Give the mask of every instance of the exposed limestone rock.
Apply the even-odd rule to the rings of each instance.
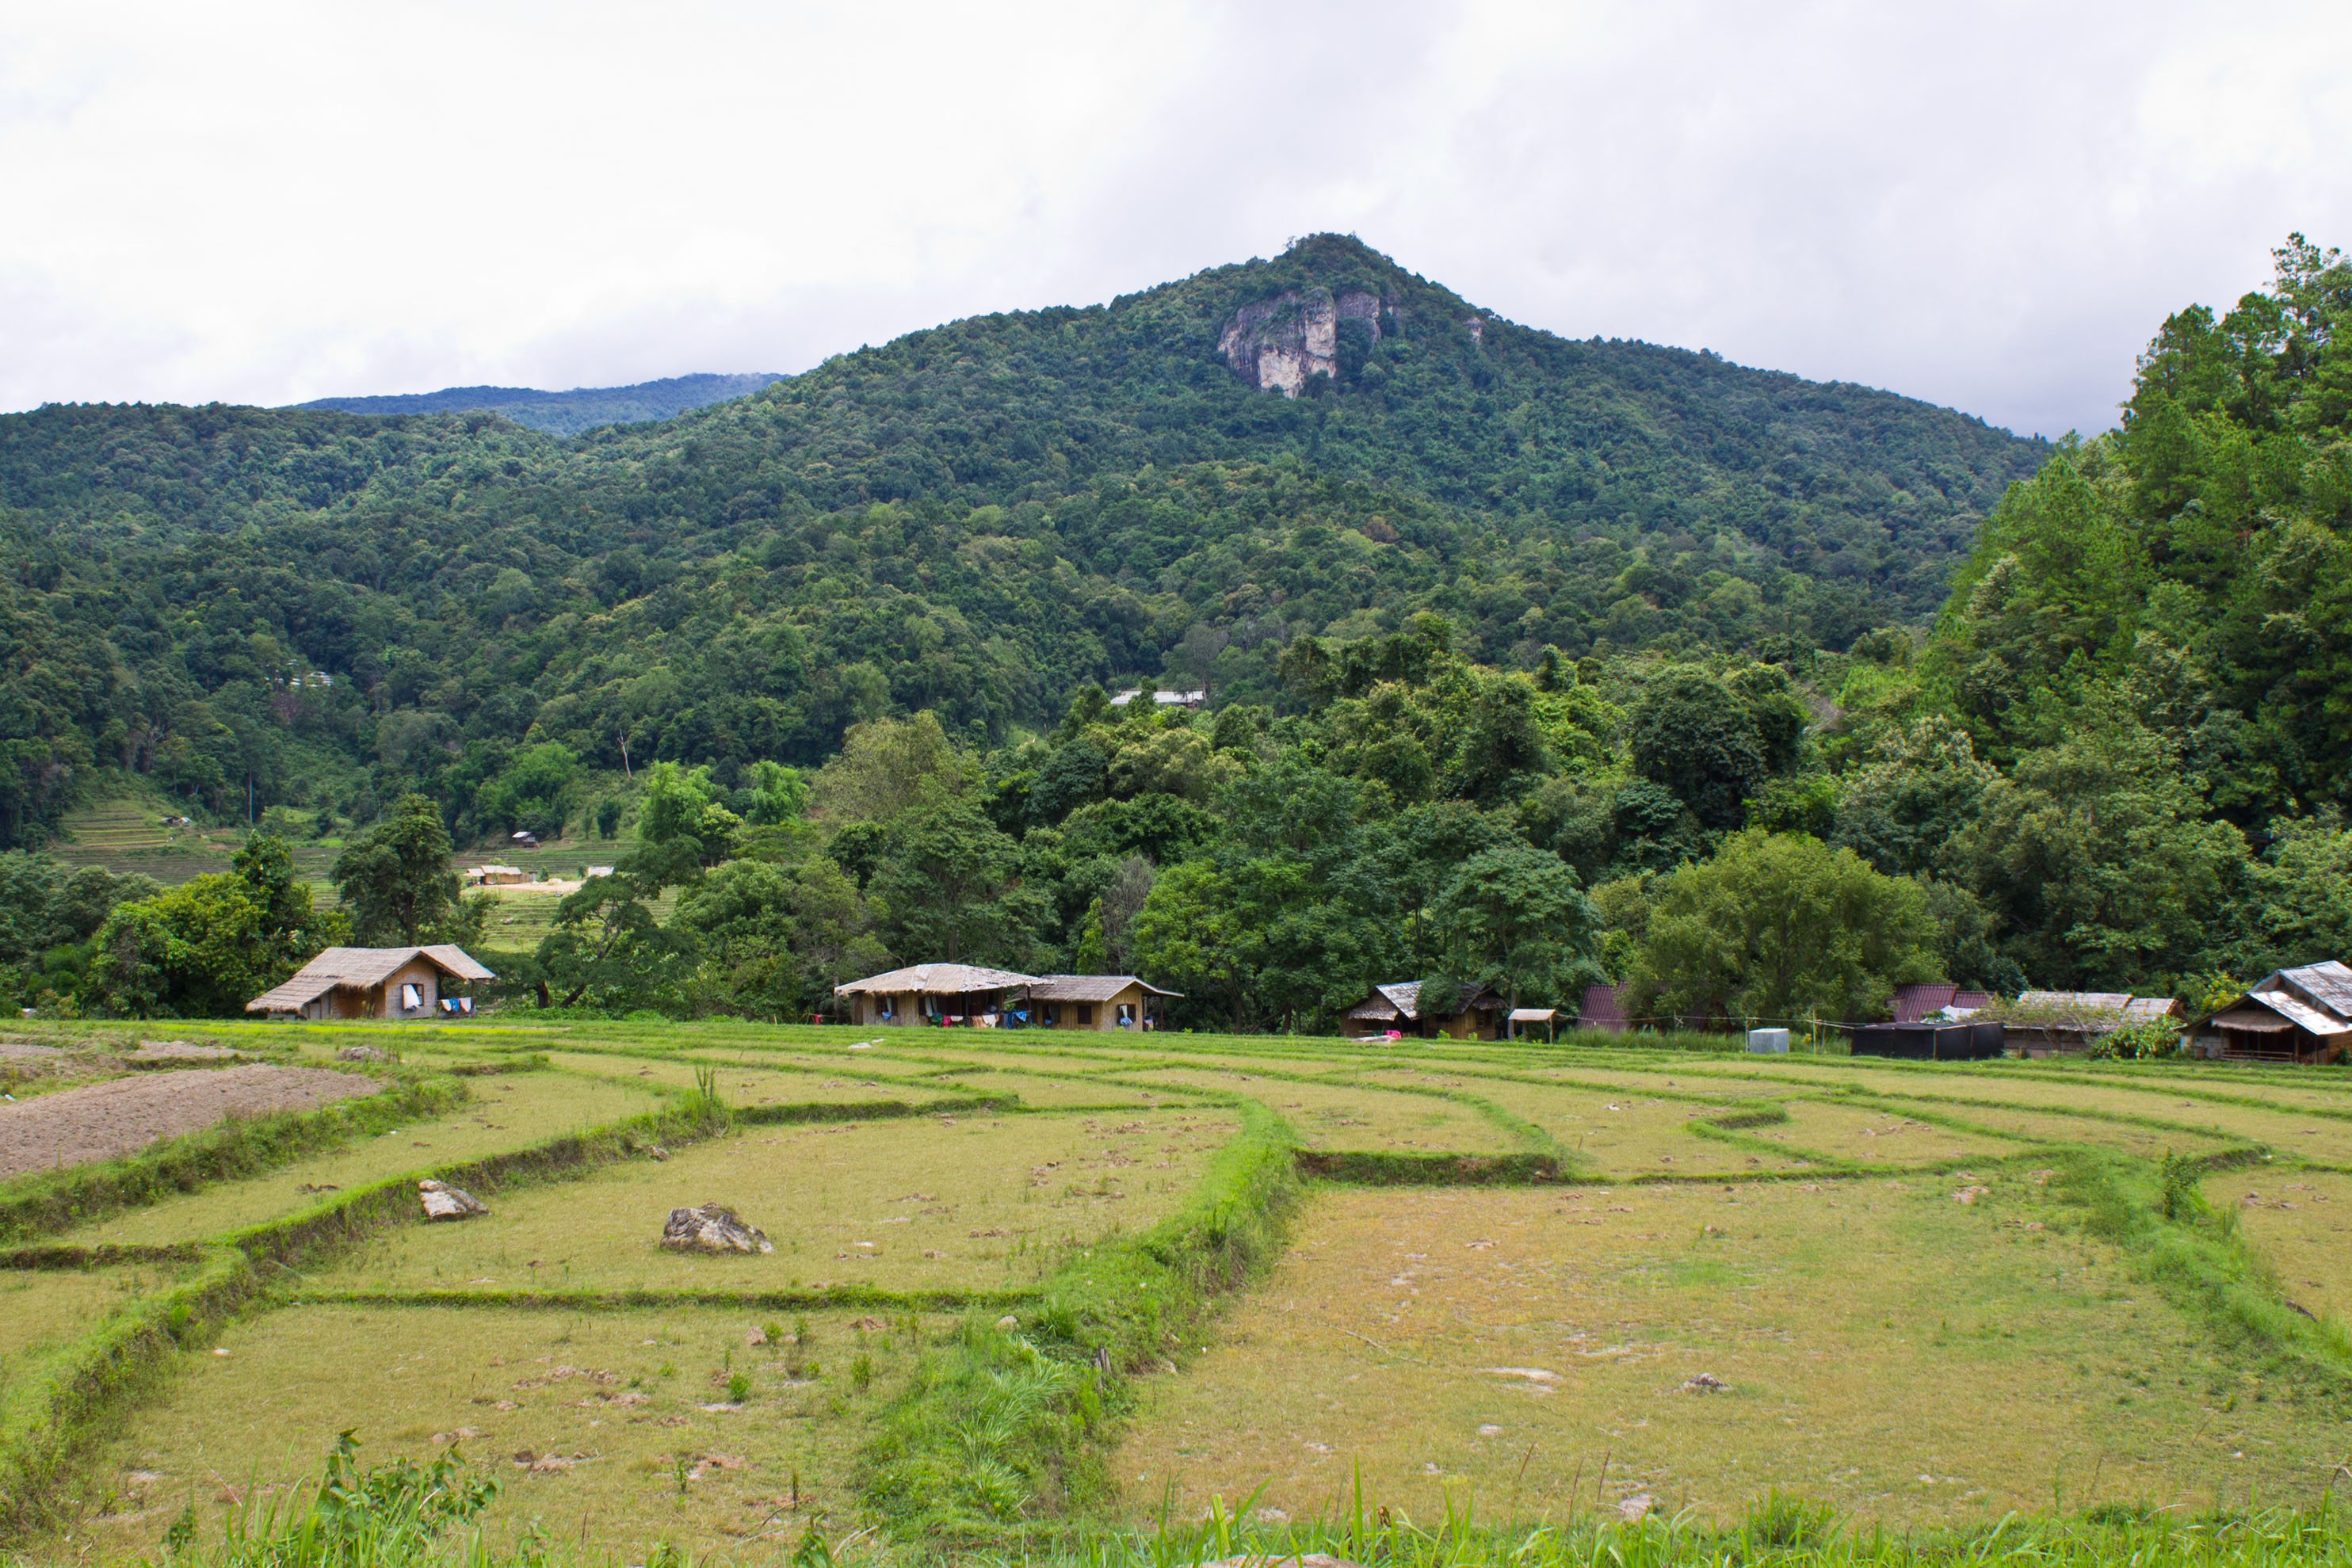
[[[659,1245],[668,1249],[718,1253],[772,1252],[774,1249],[764,1233],[742,1221],[732,1210],[716,1204],[670,1209]]]
[[[468,1193],[436,1179],[420,1180],[418,1185],[423,1210],[427,1220],[455,1220],[488,1213],[487,1207]]]
[[[341,1049],[337,1053],[338,1060],[355,1061],[387,1061],[391,1059],[391,1052],[377,1048],[364,1045],[352,1045]]]
[[[1365,322],[1374,343],[1381,338],[1384,306],[1377,296],[1358,289],[1335,297],[1319,287],[1304,292],[1287,291],[1275,298],[1242,306],[1221,335],[1218,351],[1234,372],[1257,390],[1279,390],[1291,398],[1298,395],[1311,374],[1337,378],[1339,323],[1352,319]]]

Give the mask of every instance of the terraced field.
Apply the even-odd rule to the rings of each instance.
[[[621,1562],[659,1550],[743,1560],[828,1542],[1004,1540],[1006,1531],[1132,1521],[1237,1497],[1294,1519],[1346,1505],[1359,1484],[1401,1517],[1684,1509],[1729,1518],[1776,1487],[1898,1526],[1986,1521],[2049,1501],[2315,1500],[2352,1403],[2352,1074],[2159,1064],[1912,1064],[1512,1045],[534,1021],[527,1011],[457,1025],[205,1026],[204,1036],[322,1062],[353,1041],[398,1049],[383,1076],[465,1086],[463,1103],[404,1124],[39,1223],[0,1262],[0,1524],[37,1557],[149,1552],[186,1507],[205,1532],[247,1499],[286,1497],[348,1427],[369,1460],[455,1452],[506,1478],[488,1523],[497,1540],[555,1519]],[[712,1202],[765,1231],[773,1250],[697,1255],[659,1245],[670,1209]],[[432,1175],[468,1186],[490,1212],[456,1225],[424,1222],[412,1184]],[[90,1405],[93,1366],[143,1368]]]

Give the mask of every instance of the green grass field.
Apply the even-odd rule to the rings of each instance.
[[[1955,1066],[1532,1045],[537,1021],[522,1011],[457,1025],[175,1025],[176,1033],[321,1059],[353,1040],[396,1046],[405,1081],[461,1072],[467,1098],[442,1113],[53,1229],[0,1272],[0,1463],[12,1542],[37,1561],[150,1552],[190,1505],[206,1539],[248,1501],[288,1499],[345,1427],[372,1461],[457,1450],[505,1480],[483,1539],[503,1552],[535,1516],[578,1556],[641,1563],[659,1550],[763,1562],[811,1539],[881,1563],[951,1551],[1138,1561],[1134,1527],[1193,1560],[1377,1500],[1399,1531],[1473,1516],[1580,1531],[1650,1512],[1736,1524],[1776,1491],[1900,1531],[1982,1531],[2007,1514],[2320,1506],[2352,1448],[2352,1073],[2165,1064],[1991,1063]],[[774,1252],[705,1259],[655,1245],[671,1206],[724,1202],[769,1233]],[[467,1180],[492,1213],[455,1226],[422,1223],[408,1183],[438,1171]]]

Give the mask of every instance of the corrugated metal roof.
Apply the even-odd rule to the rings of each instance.
[[[1513,1009],[1509,1016],[1512,1022],[1549,1022],[1557,1019],[1559,1009]]]
[[[2133,999],[2129,993],[2107,993],[2085,991],[2035,991],[2022,992],[2016,1000],[2020,1009],[2038,1009],[2123,1011]]]
[[[2305,995],[2309,1000],[2340,1018],[2352,1019],[2352,968],[2338,961],[2328,960],[2314,965],[2278,972],[2276,977]]]
[[[1577,1020],[1580,1027],[1622,1030],[1628,1025],[1622,1008],[1625,982],[1613,985],[1592,985],[1586,988]]]
[[[2315,1034],[2327,1036],[2352,1030],[2352,1023],[2309,1005],[2304,999],[2283,988],[2252,992],[2249,999],[2269,1008],[2298,1026]]]
[[[1164,997],[1178,997],[1181,994],[1151,986],[1134,976],[1096,976],[1051,975],[1029,986],[1028,996],[1031,1000],[1092,1002],[1108,1001],[1130,986],[1145,992]]]
[[[1040,983],[1038,977],[978,967],[951,964],[925,964],[906,967],[836,986],[835,994],[903,994],[924,993],[950,996],[1006,989]]]
[[[1916,1022],[1951,1004],[1958,988],[1955,984],[1944,982],[1903,984],[1895,988],[1891,1001],[1893,1021],[1899,1023]]]

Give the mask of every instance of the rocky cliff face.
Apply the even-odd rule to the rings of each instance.
[[[1358,290],[1334,295],[1319,287],[1304,292],[1287,291],[1274,298],[1241,307],[1221,334],[1218,351],[1234,372],[1257,390],[1277,390],[1296,398],[1312,375],[1337,376],[1339,335],[1342,322],[1363,321],[1374,343],[1381,337],[1383,313],[1394,311],[1372,293]]]

